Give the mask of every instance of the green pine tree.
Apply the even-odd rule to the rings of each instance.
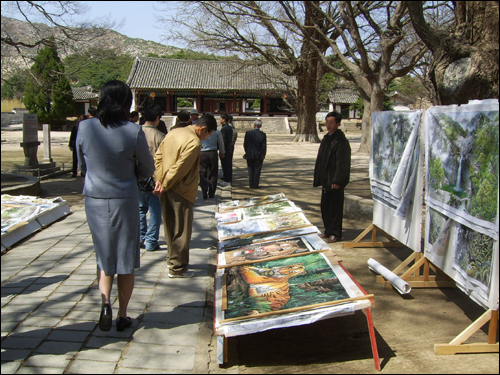
[[[72,91],[69,82],[64,74],[64,67],[58,56],[54,38],[50,42],[40,50],[31,69],[31,73],[26,84],[24,103],[29,112],[37,114],[39,123],[59,124],[66,121],[66,117],[72,115],[74,111],[74,105]]]

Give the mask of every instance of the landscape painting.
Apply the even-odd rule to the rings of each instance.
[[[310,248],[305,240],[300,237],[296,238],[274,241],[251,245],[246,246],[236,249],[224,252],[225,264],[231,264],[245,262],[252,262],[272,257],[277,257],[286,256],[294,254],[306,253],[310,252]]]
[[[294,202],[287,200],[275,202],[253,206],[241,208],[236,210],[240,215],[243,220],[253,219],[267,217],[287,213],[300,211],[294,203]]]
[[[237,208],[261,204],[274,202],[283,200],[287,199],[283,193],[278,193],[280,194],[265,196],[248,198],[243,200],[238,200],[219,203],[218,208],[219,212],[231,211]]]
[[[319,233],[318,227],[313,226],[309,226],[307,227],[299,228],[272,233],[257,233],[243,237],[239,238],[232,238],[223,240],[219,242],[218,247],[220,249],[226,249],[240,247],[251,244],[264,242],[275,239],[280,239],[299,236],[314,233]]]
[[[419,127],[421,111],[408,112],[386,111],[382,112],[374,112],[372,115],[372,144],[370,170],[370,176],[372,180],[378,181],[390,187],[401,161],[410,136],[415,126]]]
[[[488,292],[491,278],[492,263],[494,243],[494,239],[484,234],[479,233],[460,224],[455,255],[455,268],[462,270],[462,275],[469,279],[474,285],[482,284],[482,289],[486,292]],[[488,298],[486,293],[485,298]]]
[[[247,220],[234,223],[221,223],[217,225],[219,239],[238,236],[243,236],[260,232],[266,232],[279,231],[311,225],[302,212],[293,213],[277,216],[270,218],[254,220]]]
[[[426,195],[427,203],[432,207],[441,211],[453,219],[467,225],[471,228],[498,238],[498,224],[497,220],[499,175],[499,112],[497,103],[496,110],[490,110],[479,105],[471,105],[454,108],[432,111],[434,107],[428,110],[426,118],[426,162],[427,180]]]
[[[346,299],[350,297],[348,293],[322,253],[311,253],[303,256],[284,258],[265,262],[228,267],[226,271],[227,308],[224,319],[239,317],[255,318],[264,313],[277,311],[284,312],[289,309],[297,307],[312,306],[326,302]]]

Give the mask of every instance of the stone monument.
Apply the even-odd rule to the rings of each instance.
[[[38,124],[37,115],[25,113],[23,116],[23,141],[20,145],[24,150],[25,159],[23,166],[17,166],[17,173],[21,175],[44,176],[61,170],[51,158],[50,141],[50,125],[46,124],[43,125],[44,132],[43,134],[44,138],[43,142],[44,152],[43,164],[38,162],[37,154],[40,143],[38,140]]]

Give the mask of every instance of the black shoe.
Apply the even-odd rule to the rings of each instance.
[[[202,192],[203,196],[203,199],[206,200],[208,196],[207,192]]]
[[[132,323],[132,319],[129,317],[125,318],[121,317],[118,317],[117,321],[116,319],[116,330],[120,332],[124,330],[125,328],[130,327]]]
[[[142,241],[140,243],[140,248],[145,249],[146,248],[145,243],[146,242]]]
[[[110,331],[112,324],[112,312],[111,305],[109,304],[104,304],[102,307],[100,315],[99,324],[99,329],[102,331]]]

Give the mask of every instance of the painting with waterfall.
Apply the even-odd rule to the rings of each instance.
[[[370,163],[370,181],[373,198],[379,202],[396,210],[396,216],[406,218],[415,182],[418,165],[420,145],[420,126],[421,110],[413,111],[391,111],[373,112],[372,117],[372,143]]]
[[[498,223],[497,214],[498,210],[499,140],[499,117],[498,102],[488,101],[482,103],[458,106],[432,107],[427,111],[425,120],[426,142],[426,201],[429,206],[442,212],[451,218],[473,229],[498,239]]]

